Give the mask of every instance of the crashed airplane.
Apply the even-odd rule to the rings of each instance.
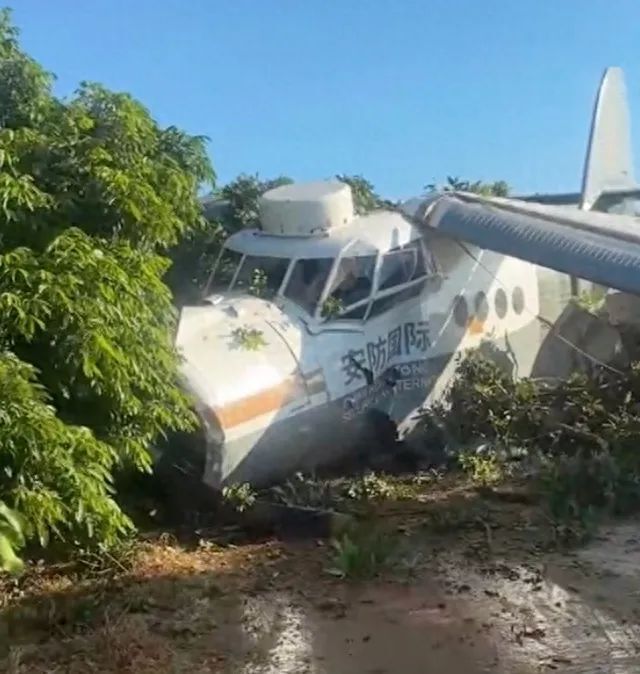
[[[293,472],[317,468],[346,457],[360,439],[381,433],[381,420],[393,422],[401,439],[412,434],[416,411],[439,398],[453,374],[458,353],[485,348],[504,359],[516,377],[535,374],[541,344],[576,289],[575,277],[633,293],[640,292],[640,233],[635,217],[640,190],[633,177],[628,111],[622,71],[613,68],[606,70],[595,102],[581,193],[501,199],[453,192],[432,194],[400,204],[398,208],[356,215],[349,186],[336,180],[288,185],[266,192],[260,200],[261,229],[241,231],[227,238],[201,305],[182,308],[175,344],[183,356],[182,377],[201,417],[204,461],[201,479],[214,490],[233,483],[266,485]]]

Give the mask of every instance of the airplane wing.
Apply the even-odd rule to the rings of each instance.
[[[410,201],[401,208],[426,233],[436,233],[468,242],[477,246],[546,267],[609,287],[640,295],[640,218],[624,215],[613,215],[567,207],[539,204],[503,198],[493,198],[459,192],[451,192]]]

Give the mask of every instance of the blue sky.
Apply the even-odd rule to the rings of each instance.
[[[400,198],[419,193],[425,184],[450,174],[476,179],[505,179],[519,191],[557,191],[579,187],[594,94],[604,67],[617,64],[625,69],[635,127],[634,152],[640,157],[640,1],[629,0],[277,0],[15,0],[12,6],[25,48],[58,77],[57,93],[69,95],[81,80],[100,81],[112,89],[129,91],[145,104],[162,124],[173,124],[210,138],[210,152],[221,183],[244,171],[266,177],[284,174],[302,180],[327,177],[339,172],[364,174],[387,197]]]

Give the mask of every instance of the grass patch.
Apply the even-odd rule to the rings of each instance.
[[[332,546],[333,552],[328,572],[332,575],[345,579],[363,580],[372,578],[379,574],[388,564],[392,556],[397,550],[398,542],[395,536],[391,536],[388,532],[370,525],[361,525],[345,532],[339,537],[332,540]]]

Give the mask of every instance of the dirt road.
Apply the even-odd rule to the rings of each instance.
[[[228,652],[227,671],[248,674],[302,673],[317,674],[477,674],[488,672],[526,674],[542,671],[593,674],[630,674],[640,672],[640,526],[622,525],[576,555],[513,560],[496,558],[482,564],[444,552],[424,563],[426,567],[410,583],[386,582],[361,587],[335,588],[324,597],[316,596],[317,588],[294,592],[280,591],[245,597],[240,610],[245,640],[241,653]],[[223,616],[218,643],[229,644]],[[231,631],[235,630],[237,614],[232,612]]]
[[[532,533],[531,520],[525,512],[494,526],[484,510],[484,525],[452,530],[412,529],[410,544],[390,570],[377,579],[357,582],[338,579],[327,574],[329,544],[325,541],[283,543],[278,541],[223,547],[206,544],[192,548],[165,541],[147,546],[132,570],[103,579],[99,574],[90,580],[49,572],[40,575],[8,602],[2,620],[10,647],[5,669],[15,674],[29,672],[170,672],[246,674],[450,674],[565,672],[587,674],[635,674],[640,672],[640,523],[623,523],[611,527],[589,545],[569,553],[549,552]],[[409,518],[403,513],[401,529]]]

